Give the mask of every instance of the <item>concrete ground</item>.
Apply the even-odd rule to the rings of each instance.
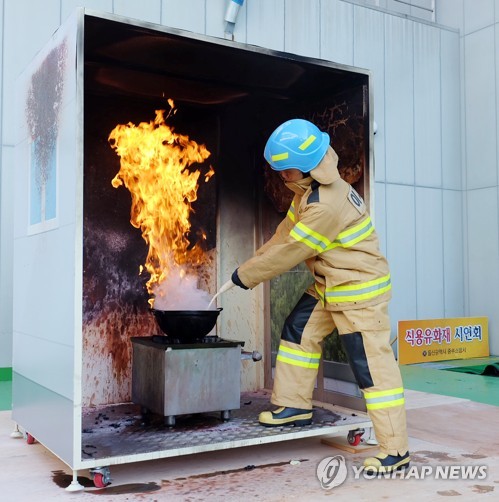
[[[499,492],[499,412],[498,407],[458,398],[407,390],[406,397],[412,462],[410,471],[404,477],[374,479],[361,473],[356,475],[364,457],[378,450],[361,448],[353,453],[343,449],[344,438],[338,438],[339,447],[326,445],[321,437],[298,439],[276,443],[115,466],[111,468],[112,484],[104,489],[95,489],[87,471],[79,471],[79,482],[86,487],[84,491],[71,493],[64,489],[71,481],[71,470],[41,444],[28,445],[24,439],[14,439],[9,436],[14,429],[9,410],[0,412],[0,500],[6,502],[66,500],[131,501],[230,501],[255,500],[262,501],[319,500],[333,495],[336,501],[423,500],[447,500],[457,498],[468,501],[491,499],[497,500]],[[346,460],[347,477],[342,484],[335,486],[341,479],[342,470],[326,469],[321,477],[324,483],[328,482],[327,473],[339,473],[331,487],[322,487],[317,475],[318,466],[328,464],[327,458],[340,455]],[[330,465],[342,463],[337,457]]]

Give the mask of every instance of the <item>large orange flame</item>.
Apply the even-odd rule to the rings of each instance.
[[[155,120],[150,122],[143,122],[138,125],[131,123],[117,125],[109,135],[109,142],[120,158],[120,170],[111,183],[116,188],[124,184],[130,192],[132,197],[131,224],[135,227],[141,229],[143,238],[149,246],[145,267],[150,276],[147,285],[148,292],[152,297],[149,301],[151,308],[154,304],[154,294],[160,284],[166,281],[170,273],[185,274],[185,267],[192,267],[205,263],[208,259],[199,242],[194,245],[189,241],[188,236],[191,226],[189,219],[193,203],[197,198],[198,181],[201,171],[188,169],[193,163],[202,163],[211,155],[206,147],[195,142],[185,135],[175,133],[173,128],[165,123],[164,110],[157,110]],[[175,112],[173,100],[168,100],[171,110],[167,118]],[[214,173],[212,166],[205,175],[206,182]]]

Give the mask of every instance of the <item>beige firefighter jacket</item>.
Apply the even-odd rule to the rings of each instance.
[[[237,275],[245,286],[252,288],[289,270],[304,261],[315,278],[314,293],[327,309],[334,311],[362,308],[388,300],[391,296],[391,283],[387,261],[380,252],[378,240],[364,202],[353,188],[340,177],[337,167],[338,158],[336,153],[330,146],[324,158],[317,167],[310,172],[310,176],[296,182],[285,183],[295,194],[286,217],[279,225],[271,239],[260,248],[253,257],[238,268]]]

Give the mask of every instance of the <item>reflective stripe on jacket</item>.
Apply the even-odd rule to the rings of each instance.
[[[349,184],[340,178],[337,168],[337,155],[331,147],[324,158],[318,166],[310,172],[310,176],[297,182],[285,184],[296,194],[285,218],[280,224],[271,239],[258,250],[255,256],[240,266],[237,272],[241,282],[249,288],[289,270],[304,261],[314,276],[316,295],[329,310],[344,310],[364,307],[388,300],[391,295],[391,278],[386,260],[380,251],[377,235],[363,200]]]

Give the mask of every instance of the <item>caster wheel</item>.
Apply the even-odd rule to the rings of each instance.
[[[90,469],[90,475],[95,487],[100,488],[104,488],[110,484],[111,484],[111,479],[109,467],[100,467],[96,468]]]
[[[362,433],[355,433],[354,431],[350,431],[347,437],[347,439],[349,444],[353,446],[357,446],[361,443]]]
[[[95,473],[93,478],[94,486],[98,488],[104,488],[110,484],[110,483],[105,475],[101,473]]]
[[[149,410],[145,407],[142,407],[141,410],[141,419],[140,424],[143,426],[149,425],[151,421],[151,414]]]
[[[172,415],[173,416],[165,416],[164,419],[164,424],[168,427],[174,427],[176,423],[176,416]]]
[[[30,433],[27,433],[27,437],[26,438],[27,444],[33,444],[37,441],[36,440]]]

